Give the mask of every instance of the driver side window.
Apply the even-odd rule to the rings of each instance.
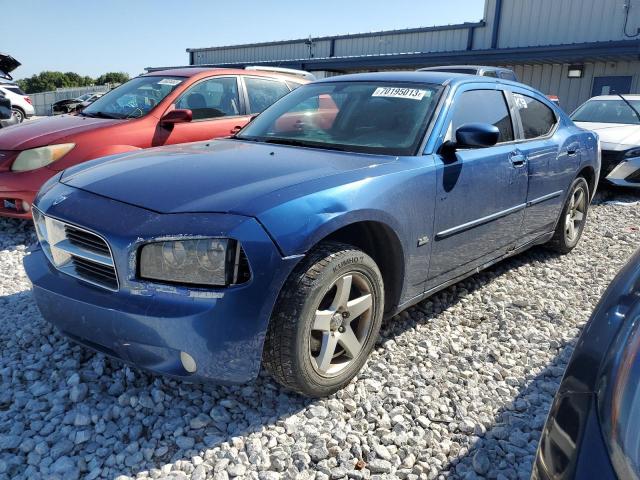
[[[221,78],[213,78],[199,82],[187,90],[176,103],[176,109],[188,109],[192,111],[193,115],[193,120],[204,120],[228,116],[240,115],[238,88],[236,77],[223,77]]]
[[[499,132],[498,144],[515,140],[511,118],[503,92],[500,90],[470,90],[463,92],[454,99],[453,106],[454,110],[452,119],[447,134],[447,139],[454,140],[456,130],[461,126],[468,123],[483,123],[493,125],[498,128]]]

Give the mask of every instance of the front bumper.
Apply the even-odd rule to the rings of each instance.
[[[59,172],[45,167],[34,170],[25,172],[0,171],[0,216],[27,219],[31,219],[31,211],[23,208],[23,202],[27,202],[31,206],[38,191],[43,184],[50,178]]]
[[[84,282],[59,271],[51,265],[39,247],[25,257],[24,267],[33,285],[34,297],[44,318],[77,342],[145,369],[159,373],[199,381],[212,381],[220,383],[241,383],[254,379],[259,372],[264,339],[269,319],[281,286],[299,258],[283,259],[262,227],[252,218],[221,214],[162,215],[110,200],[82,191],[59,185],[38,200],[38,206],[44,213],[98,232],[109,241],[117,268],[120,287],[116,293]],[[252,279],[245,284],[217,289],[193,289],[141,282],[135,278],[135,259],[140,240],[158,236],[179,235],[187,232],[200,235],[226,235],[241,241],[252,271]],[[185,352],[195,360],[197,370],[189,374],[181,361],[181,352]],[[100,219],[95,219],[93,212],[100,212]]]
[[[640,188],[640,156],[623,161],[613,168],[613,170],[607,175],[606,179],[608,182],[617,186],[626,187]]]

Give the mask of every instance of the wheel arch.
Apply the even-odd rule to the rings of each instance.
[[[397,233],[390,226],[383,222],[375,220],[360,220],[341,226],[325,236],[317,242],[334,241],[349,244],[360,249],[372,258],[380,269],[383,279],[385,290],[385,312],[391,311],[399,304],[403,285],[405,265],[404,249]]]
[[[587,165],[580,170],[576,176],[576,178],[581,177],[585,178],[587,182],[589,189],[589,193],[592,200],[595,195],[596,185],[597,187],[597,181],[595,171],[591,165]]]

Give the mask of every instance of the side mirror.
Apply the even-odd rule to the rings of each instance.
[[[193,112],[189,109],[175,109],[170,111],[163,116],[160,121],[160,124],[164,126],[168,126],[180,123],[186,123],[191,122],[193,118]]]
[[[482,123],[468,123],[460,126],[456,131],[456,147],[469,148],[484,148],[494,146],[498,142],[499,136],[499,129],[493,125]]]

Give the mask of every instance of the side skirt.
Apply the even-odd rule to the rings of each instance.
[[[390,311],[385,313],[385,319],[390,318],[400,312],[420,302],[434,294],[479,272],[507,258],[523,252],[533,246],[545,243],[553,237],[554,231],[543,234],[520,246],[508,251],[504,254],[480,266],[476,267],[469,271],[432,288],[398,306]]]

